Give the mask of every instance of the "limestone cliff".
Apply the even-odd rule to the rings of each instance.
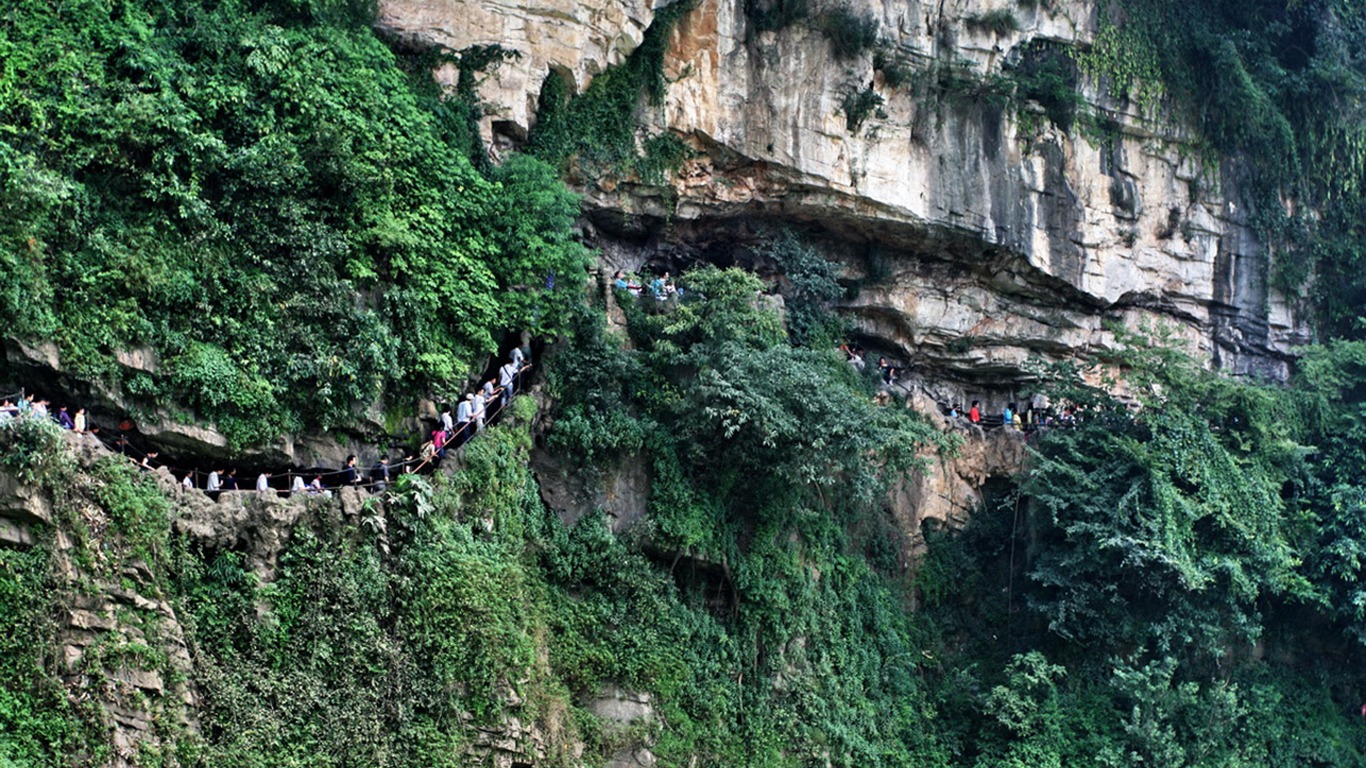
[[[1026,357],[1086,354],[1110,343],[1102,322],[1173,321],[1213,364],[1232,371],[1284,377],[1293,347],[1310,339],[1300,302],[1268,285],[1268,253],[1248,226],[1252,211],[1241,193],[1248,168],[1238,159],[1211,160],[1197,152],[1198,138],[1169,113],[1148,115],[1102,82],[1080,81],[1087,108],[1104,131],[1058,126],[1037,102],[1006,108],[982,84],[1017,67],[1041,45],[1084,51],[1098,32],[1098,4],[1082,0],[1004,5],[990,0],[812,5],[876,22],[882,59],[892,56],[904,70],[894,87],[871,49],[840,59],[813,19],[759,32],[741,0],[702,0],[672,29],[666,61],[669,89],[660,107],[641,107],[641,136],[673,131],[698,151],[662,190],[629,180],[582,184],[587,212],[608,265],[631,267],[699,258],[732,259],[764,224],[796,226],[848,264],[848,277],[861,288],[845,307],[870,345],[902,357],[927,380],[938,399],[1005,393]],[[534,125],[537,96],[548,72],[564,73],[580,91],[595,72],[625,56],[655,17],[647,4],[384,0],[379,24],[390,32],[456,50],[493,41],[522,55],[485,79],[480,91],[491,112],[482,125],[487,139],[518,141]],[[866,97],[867,117],[851,115],[851,94]],[[1011,24],[985,24],[1007,15]]]

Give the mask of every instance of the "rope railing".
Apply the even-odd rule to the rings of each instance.
[[[501,416],[507,404],[503,395],[507,388],[500,385],[488,392],[481,414],[460,423],[443,442],[442,448],[429,452],[425,449],[435,441],[429,439],[422,442],[417,455],[408,455],[398,461],[385,464],[379,461],[368,469],[358,466],[336,469],[318,469],[302,472],[291,469],[265,473],[271,481],[277,478],[285,481],[287,488],[268,487],[264,490],[257,488],[254,481],[239,482],[233,475],[234,488],[206,489],[207,479],[215,472],[154,462],[159,452],[142,450],[121,432],[116,436],[106,436],[97,429],[86,429],[81,433],[93,437],[111,452],[127,457],[142,469],[153,470],[163,468],[182,481],[189,476],[192,488],[212,494],[230,493],[319,494],[347,487],[383,491],[401,475],[434,470],[446,451],[460,449]],[[519,367],[511,374],[514,391],[519,389],[523,374],[533,366],[529,363]],[[330,486],[322,483],[322,478],[335,478],[339,476],[354,476],[357,481]],[[307,482],[301,488],[293,482],[296,478],[308,481],[317,477],[323,487],[317,489]],[[0,401],[27,398],[27,392],[23,389],[9,396],[0,395]],[[373,479],[380,467],[387,467],[388,481]],[[13,418],[27,418],[32,416],[32,410],[16,409]],[[54,413],[45,417],[57,421]],[[227,479],[226,473],[220,473],[222,481]]]

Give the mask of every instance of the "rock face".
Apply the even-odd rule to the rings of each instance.
[[[104,764],[113,768],[143,764],[139,757],[198,733],[198,694],[191,681],[192,659],[177,613],[143,560],[110,560],[108,549],[82,549],[75,536],[100,536],[110,524],[103,510],[66,499],[67,515],[76,516],[83,531],[77,535],[58,515],[57,504],[47,492],[21,481],[5,469],[0,469],[0,544],[17,547],[48,546],[52,554],[52,578],[59,598],[45,630],[53,634],[33,641],[54,643],[52,671],[63,683],[73,703],[87,710],[93,702],[109,737],[110,756]],[[68,433],[64,436],[79,466],[88,470],[107,451],[92,439]],[[173,487],[175,481],[167,475],[164,482]]]
[[[1023,470],[1028,458],[1026,433],[1001,427],[985,430],[967,423],[965,419],[948,425],[947,431],[960,437],[962,442],[955,453],[943,455],[929,451],[921,457],[925,464],[924,470],[916,472],[894,486],[891,502],[893,516],[902,532],[912,556],[920,554],[924,546],[924,530],[927,523],[959,529],[987,500],[989,481],[1011,479]]]
[[[505,97],[493,101],[497,109],[484,124],[486,141],[495,129],[525,138],[527,127],[534,121],[537,98],[547,73],[553,68],[580,92],[595,75],[620,62],[640,44],[654,14],[649,0],[553,0],[534,3],[506,0],[471,2],[464,0],[413,0],[402,2],[381,2],[377,27],[393,34],[457,52],[475,46],[497,45],[517,52],[520,56],[489,73],[484,87]],[[453,84],[456,72],[444,71],[440,77]]]
[[[1202,161],[1192,135],[1172,115],[1150,119],[1127,101],[1105,95],[1105,83],[1082,81],[1098,129],[1055,126],[1039,104],[1014,105],[992,97],[985,80],[1021,63],[1038,44],[1086,48],[1098,30],[1097,3],[1079,0],[1023,5],[972,0],[954,3],[853,1],[844,6],[856,16],[876,20],[883,46],[912,70],[909,82],[891,86],[867,50],[839,60],[813,17],[778,31],[755,32],[741,0],[700,0],[673,30],[665,66],[670,85],[662,106],[642,111],[642,135],[671,130],[699,151],[674,178],[668,194],[627,181],[587,186],[585,204],[610,267],[684,258],[730,259],[754,240],[756,225],[796,226],[846,263],[860,290],[846,308],[868,344],[899,356],[937,378],[990,387],[1018,379],[1023,359],[1092,353],[1112,342],[1101,321],[1173,323],[1211,363],[1235,372],[1284,377],[1292,347],[1309,339],[1296,297],[1281,296],[1268,283],[1268,254],[1247,225],[1254,212],[1241,193],[1247,169],[1234,160]],[[621,59],[654,16],[648,7],[632,2],[603,11],[593,2],[570,11],[509,0],[384,0],[381,24],[399,34],[456,49],[492,41],[520,51],[522,58],[484,82],[480,96],[495,107],[485,132],[521,136],[535,123],[532,108],[546,72],[570,73],[579,88],[600,64]],[[864,91],[881,102],[856,126],[845,100]],[[1010,14],[1019,29],[995,32],[979,21],[990,12]],[[835,6],[813,2],[817,14]]]

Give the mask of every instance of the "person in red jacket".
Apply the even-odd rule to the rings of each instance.
[[[973,400],[971,406],[968,416],[970,420],[974,425],[980,423],[981,415],[979,405],[979,401]]]

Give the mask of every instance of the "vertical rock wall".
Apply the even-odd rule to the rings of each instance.
[[[630,266],[665,255],[704,256],[751,243],[756,224],[797,225],[846,261],[863,288],[847,309],[868,339],[936,376],[974,385],[1012,380],[1026,357],[1086,354],[1113,342],[1101,321],[1174,323],[1212,363],[1237,372],[1284,377],[1293,348],[1310,338],[1297,298],[1279,295],[1267,282],[1269,255],[1248,226],[1250,212],[1239,191],[1247,169],[1235,160],[1202,157],[1189,130],[1173,115],[1141,115],[1135,105],[1103,94],[1103,83],[1082,82],[1098,129],[1052,124],[1041,105],[1007,103],[981,84],[1019,64],[1033,43],[1085,49],[1098,28],[1097,2],[1060,0],[1027,6],[990,0],[890,3],[856,0],[844,6],[855,15],[877,20],[881,45],[913,70],[908,82],[890,86],[869,49],[841,60],[813,17],[777,31],[754,32],[741,0],[702,0],[673,30],[666,64],[670,86],[661,107],[641,106],[642,135],[672,130],[699,151],[671,181],[672,195],[634,183],[585,183],[586,205],[608,259]],[[566,11],[484,0],[384,0],[382,23],[389,31],[454,49],[495,40],[523,57],[486,80],[480,94],[493,108],[486,129],[517,137],[534,125],[534,105],[543,79],[552,68],[571,75],[580,89],[596,68],[623,58],[654,17],[650,8],[632,2],[604,11],[591,4]],[[882,103],[851,131],[846,98],[865,90]],[[980,21],[990,13],[1011,13],[1018,30],[994,32]],[[957,72],[956,86],[939,75]],[[817,13],[835,4],[812,3]]]

